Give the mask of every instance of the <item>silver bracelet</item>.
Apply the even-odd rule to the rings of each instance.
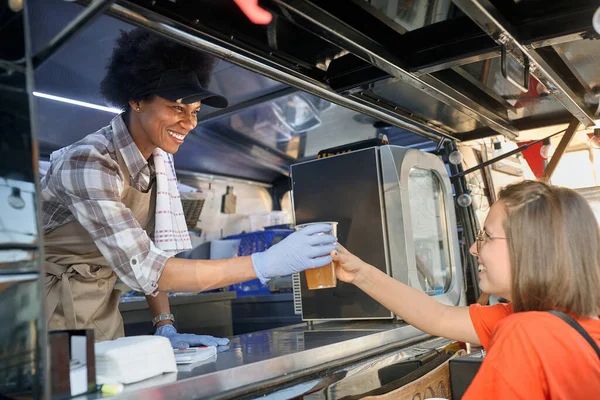
[[[160,322],[168,320],[174,321],[175,320],[173,314],[170,314],[162,313],[152,319],[152,323],[154,327],[155,326]]]

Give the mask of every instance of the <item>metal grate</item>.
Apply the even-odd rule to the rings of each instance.
[[[293,300],[294,304],[294,313],[297,315],[302,315],[301,287],[300,280],[300,275],[301,274],[297,273],[292,275]]]

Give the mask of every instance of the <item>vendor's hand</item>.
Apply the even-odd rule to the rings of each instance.
[[[299,272],[307,269],[321,267],[330,263],[332,259],[330,255],[331,251],[337,249],[337,238],[329,233],[332,230],[330,224],[314,224],[306,227],[298,231],[293,233],[280,242],[274,245],[266,251],[252,254],[252,261],[255,272],[262,283],[265,283],[271,278],[278,276],[284,276]]]
[[[207,335],[183,334],[179,334],[173,325],[168,324],[158,327],[156,330],[155,335],[165,337],[169,339],[173,348],[180,349],[198,346],[221,346],[229,344],[229,339],[223,338],[218,338]]]
[[[336,275],[339,280],[349,283],[356,283],[357,279],[367,266],[361,259],[351,253],[345,248],[338,244],[338,250],[332,251],[331,255],[336,267]]]

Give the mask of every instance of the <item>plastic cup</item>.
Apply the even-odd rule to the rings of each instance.
[[[332,288],[336,287],[337,281],[335,271],[335,264],[332,262],[322,267],[309,269],[304,271],[307,283],[307,286],[309,290]],[[296,231],[315,224],[329,224],[331,227],[331,234],[337,237],[337,222],[316,222],[314,223],[310,223],[298,225],[295,227]],[[328,233],[319,233],[317,235],[330,234]]]

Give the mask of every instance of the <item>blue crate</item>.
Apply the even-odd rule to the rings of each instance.
[[[226,237],[225,239],[241,239],[238,256],[247,256],[257,252],[264,251],[276,242],[283,239],[293,232],[293,230],[287,229],[273,229],[239,234]],[[261,284],[259,279],[249,281],[231,285],[230,290],[235,291],[238,296],[243,296],[263,294],[270,294],[269,288],[268,284]]]

